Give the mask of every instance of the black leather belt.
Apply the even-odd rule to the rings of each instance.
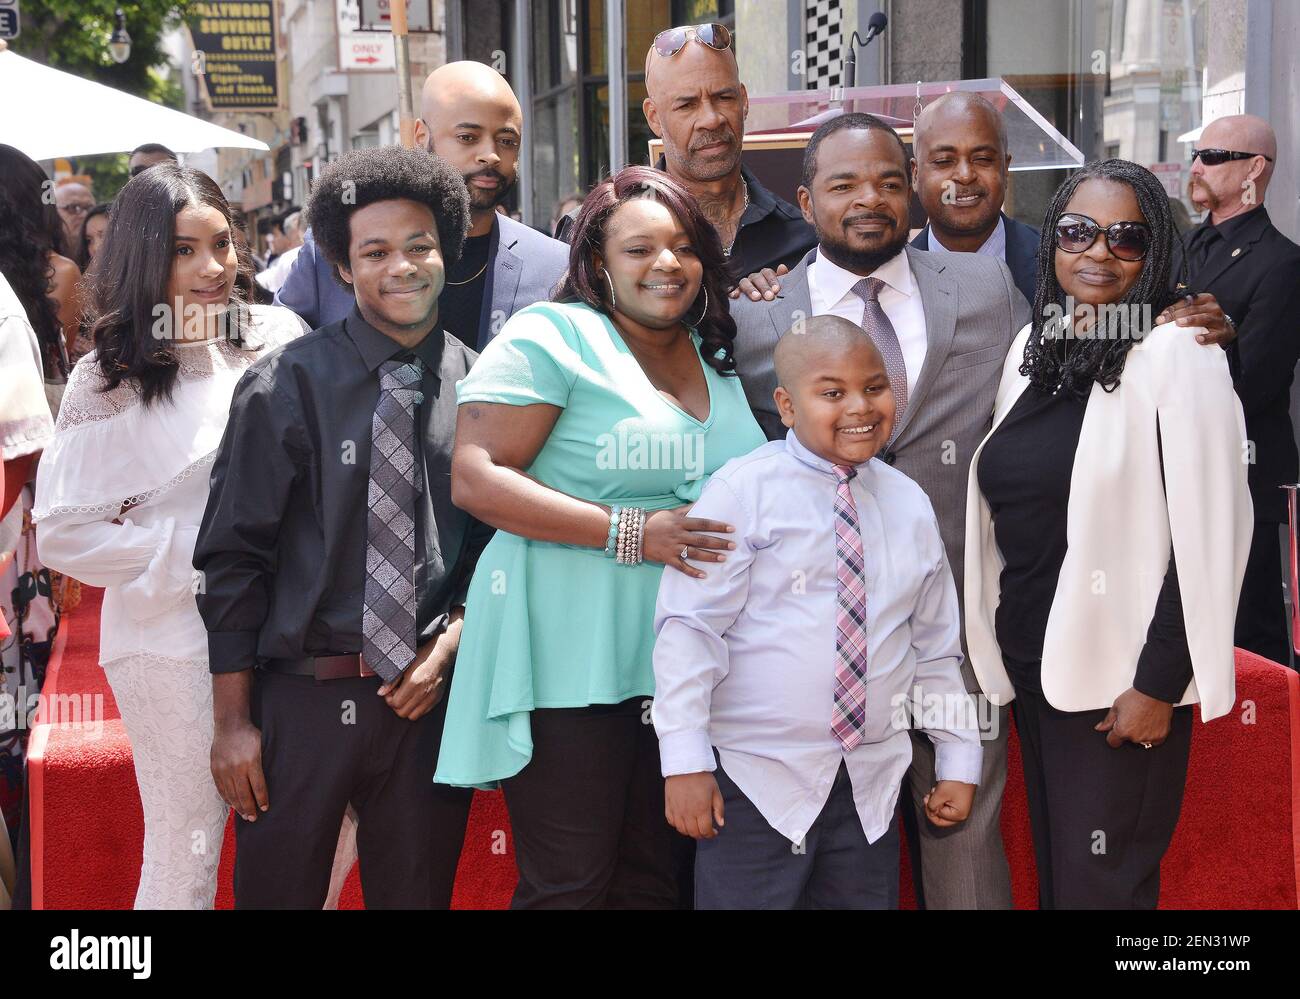
[[[375,676],[375,672],[368,667],[359,653],[341,655],[312,657],[306,657],[299,659],[267,659],[261,667],[272,672],[292,675],[311,676],[318,680],[326,680]]]

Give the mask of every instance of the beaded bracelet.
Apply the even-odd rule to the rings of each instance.
[[[610,523],[604,554],[606,558],[613,558],[616,554],[616,544],[618,533],[620,514],[622,508],[619,504],[611,506]]]
[[[642,554],[644,531],[645,517],[645,511],[641,508],[637,508],[637,521],[635,531],[634,551],[632,560],[633,564],[640,564],[643,560],[643,554]]]
[[[629,524],[634,512],[630,508],[623,508],[620,515],[618,534],[616,559],[619,564],[625,564],[628,550],[629,532]]]
[[[622,508],[619,522],[616,558],[619,564],[634,565],[642,562],[642,540],[645,516],[644,510],[640,508]]]

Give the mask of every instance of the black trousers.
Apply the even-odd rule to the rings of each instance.
[[[886,833],[874,843],[868,843],[859,818],[846,765],[842,762],[825,805],[800,844],[793,844],[775,829],[720,766],[713,772],[724,800],[725,825],[714,839],[699,840],[695,872],[696,909],[898,909],[900,846],[897,815]]]
[[[342,819],[350,801],[358,814],[357,846],[366,908],[449,908],[473,791],[433,784],[447,701],[414,723],[398,717],[376,692],[382,681],[377,677],[324,680],[259,671],[254,678],[252,720],[261,729],[263,762],[270,808],[250,823],[236,816],[235,904],[237,908],[321,908],[325,900]]]
[[[1158,901],[1160,864],[1176,828],[1183,796],[1191,742],[1192,708],[1175,708],[1167,741],[1149,750],[1130,743],[1111,749],[1104,733],[1093,731],[1107,711],[1062,712],[1052,707],[1041,693],[1018,688],[1013,706],[1021,750],[1040,889],[1040,907],[1062,909],[1155,909]]]
[[[1279,540],[1279,524],[1256,521],[1240,597],[1235,625],[1234,644],[1283,665],[1290,665],[1289,644]]]
[[[678,868],[684,840],[667,824],[657,738],[649,719],[649,699],[637,697],[612,705],[534,710],[531,715],[533,757],[519,774],[502,782],[511,824],[520,879],[511,908],[674,908],[678,906]]]

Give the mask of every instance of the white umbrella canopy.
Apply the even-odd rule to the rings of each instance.
[[[129,151],[148,142],[160,143],[177,152],[193,152],[216,147],[236,147],[266,151],[270,148],[260,140],[114,89],[37,63],[6,50],[0,52],[0,142],[13,146],[35,160]]]

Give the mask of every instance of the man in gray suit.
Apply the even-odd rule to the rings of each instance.
[[[567,269],[569,247],[495,211],[515,187],[522,126],[521,108],[505,78],[485,64],[467,61],[446,64],[429,75],[422,90],[421,117],[416,126],[416,143],[445,160],[462,174],[470,194],[471,224],[460,261],[448,269],[446,286],[439,298],[440,326],[474,350],[481,350],[513,313],[532,303],[547,300]],[[290,308],[314,329],[346,317],[354,305],[351,290],[336,278],[309,230],[292,269],[275,301]]]
[[[741,297],[731,303],[737,326],[736,361],[751,407],[770,440],[785,436],[773,399],[776,382],[772,352],[781,335],[797,335],[800,321],[820,313],[840,315],[864,326],[882,349],[899,404],[896,429],[881,457],[918,482],[930,497],[961,596],[967,475],[972,454],[989,429],[1001,368],[1014,335],[1029,321],[1029,308],[1002,259],[972,254],[933,254],[907,246],[911,186],[909,156],[900,138],[887,124],[868,114],[845,114],[825,122],[809,140],[798,198],[804,217],[815,227],[820,244],[780,281],[780,297],[770,302]],[[945,830],[920,821],[923,894],[927,908],[1010,908],[1010,880],[999,827],[1006,768],[1007,709],[992,708],[980,695],[981,718],[988,720],[982,778],[970,819]],[[918,812],[934,780],[934,756],[929,741],[913,732],[914,756],[909,775],[912,803]],[[967,663],[962,668],[968,691],[978,695],[979,687]]]

